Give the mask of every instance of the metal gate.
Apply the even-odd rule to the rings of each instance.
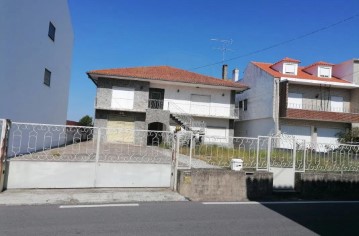
[[[111,128],[101,128],[20,123],[12,123],[9,139],[8,160],[9,166],[7,188],[78,188],[101,187],[169,187],[176,184],[172,179],[176,170],[176,155],[181,147],[176,147],[181,135],[166,131],[157,131]],[[131,134],[132,140],[127,139],[128,134]],[[181,157],[191,158],[182,153]]]

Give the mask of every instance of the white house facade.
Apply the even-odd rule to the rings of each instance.
[[[143,130],[174,130],[176,126],[181,126],[183,130],[190,130],[196,133],[226,138],[233,135],[234,129],[234,120],[238,118],[238,108],[235,108],[235,94],[248,88],[231,80],[223,80],[167,66],[154,66],[150,67],[125,68],[102,70],[96,70],[88,72],[88,76],[97,85],[97,91],[95,107],[95,126],[102,127]]]
[[[0,77],[0,118],[7,118],[13,121],[39,123],[62,124],[66,123],[70,77],[73,42],[73,32],[68,4],[67,0],[35,0],[31,1],[23,0],[1,0],[0,5]]]
[[[354,59],[338,64],[334,64],[323,62],[317,62],[305,67],[299,66],[300,61],[288,57],[276,63],[251,62],[246,69],[242,82],[252,88],[236,96],[236,100],[240,108],[240,119],[235,125],[235,136],[249,136],[256,137],[262,135],[287,134],[311,143],[337,143],[339,133],[344,132],[359,123],[359,60]]]

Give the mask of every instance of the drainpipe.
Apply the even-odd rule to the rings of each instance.
[[[274,102],[274,112],[273,116],[275,125],[275,134],[279,134],[279,90],[280,78],[274,78],[274,92],[273,96]]]

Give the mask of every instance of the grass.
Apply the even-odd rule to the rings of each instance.
[[[306,170],[321,171],[359,171],[359,153],[355,153],[341,152],[337,150],[331,150],[327,152],[317,152],[314,150],[298,150],[296,153],[296,161],[295,165],[297,170],[303,170],[304,166]],[[230,167],[231,159],[238,158],[243,160],[243,169],[251,169],[256,168],[257,160],[257,147],[252,146],[248,149],[242,148],[233,148],[215,145],[205,145],[201,144],[194,147],[192,151],[192,157],[198,159],[202,160],[212,165],[224,167]],[[273,149],[271,152],[271,166],[286,167],[293,167],[292,156],[292,149]],[[258,168],[267,168],[267,150],[259,150],[258,157]],[[190,152],[189,147],[185,146],[180,148],[180,153],[184,155],[189,155]]]

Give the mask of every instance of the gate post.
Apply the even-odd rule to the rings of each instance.
[[[97,128],[97,132],[96,149],[95,161],[94,174],[94,184],[93,182],[95,189],[97,186],[97,172],[99,159],[100,151],[101,132],[101,128],[99,127]]]
[[[271,141],[272,137],[268,137],[268,141],[267,154],[267,171],[270,171],[270,166],[271,150]]]
[[[9,133],[11,125],[11,121],[7,119],[3,119],[1,123],[0,141],[0,191],[1,193],[4,189],[4,184],[6,169],[7,148],[8,146]]]
[[[177,179],[178,163],[178,159],[177,159],[179,152],[179,141],[180,137],[179,136],[179,132],[174,132],[173,141],[172,155],[171,172],[171,188],[173,191],[177,191]]]
[[[292,160],[293,158],[293,163],[292,165],[294,173],[296,170],[296,148],[297,150],[296,143],[296,139],[294,136],[293,141],[293,151],[292,158],[293,156]]]

